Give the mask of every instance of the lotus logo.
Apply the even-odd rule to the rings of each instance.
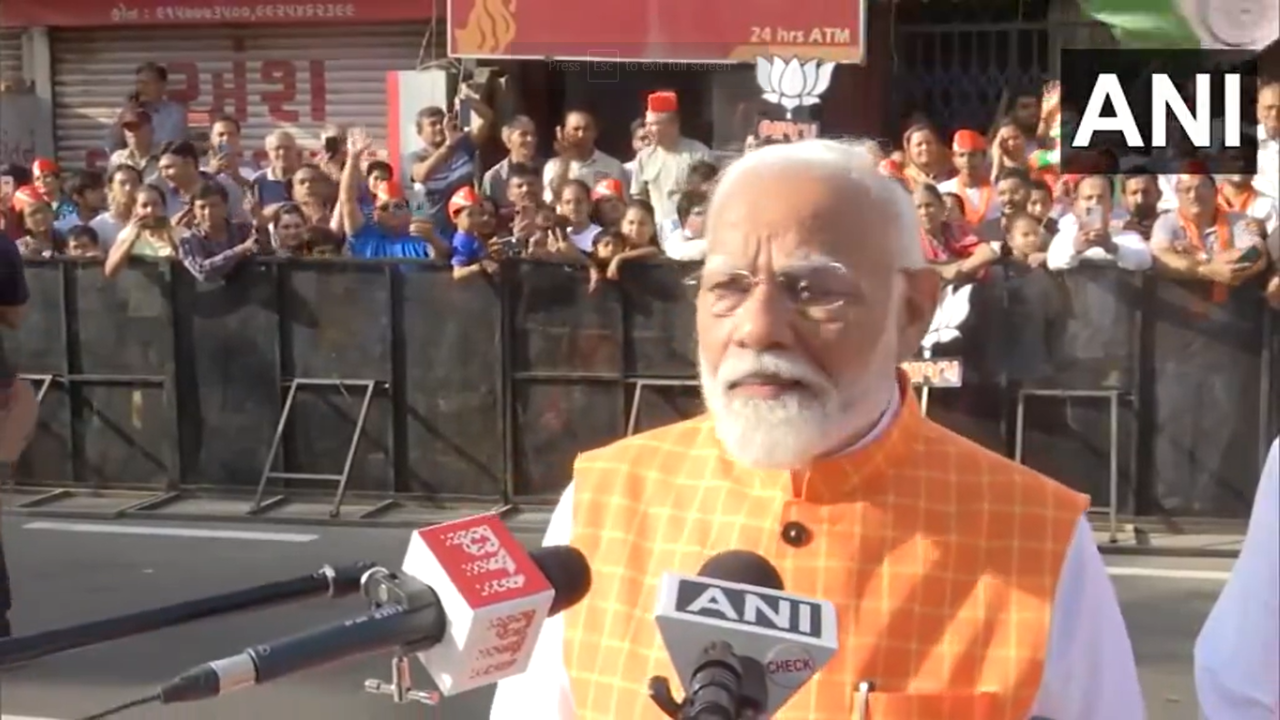
[[[787,110],[787,119],[791,119],[795,108],[819,104],[821,94],[828,90],[836,62],[813,59],[803,62],[793,56],[789,61],[776,56],[771,58],[756,57],[756,77],[764,100],[781,106]]]
[[[935,346],[951,342],[961,337],[958,329],[968,316],[970,308],[970,297],[973,285],[963,285],[958,289],[954,286],[946,286],[930,326],[921,344],[925,357],[929,359]]]

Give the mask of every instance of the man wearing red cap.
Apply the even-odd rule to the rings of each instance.
[[[940,183],[938,188],[940,192],[956,194],[963,200],[965,219],[970,228],[977,228],[982,222],[1000,217],[1001,205],[996,200],[993,186],[986,169],[987,157],[987,143],[985,138],[976,131],[964,129],[955,133],[952,146],[952,158],[958,173],[956,177]]]
[[[684,190],[689,168],[699,160],[710,159],[712,153],[705,145],[693,139],[682,136],[678,111],[678,100],[675,92],[661,91],[648,95],[645,119],[645,126],[653,144],[637,153],[630,191],[632,196],[649,202],[654,207],[656,223],[660,227],[677,216],[677,200]]]

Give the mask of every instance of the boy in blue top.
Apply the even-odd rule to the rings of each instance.
[[[447,256],[449,250],[435,235],[428,225],[415,227],[409,205],[400,186],[395,183],[381,183],[375,196],[372,218],[367,219],[361,207],[360,198],[364,183],[360,159],[372,148],[372,142],[364,131],[354,130],[348,136],[348,152],[340,184],[336,212],[340,213],[348,238],[349,254],[353,257],[369,259],[390,258],[414,258],[425,259],[431,256],[429,247],[435,250],[436,256]]]
[[[449,200],[447,208],[451,220],[457,228],[451,242],[453,277],[458,280],[482,273],[496,274],[499,266],[489,257],[485,243],[474,231],[481,210],[479,197],[473,186],[465,186],[457,190]]]

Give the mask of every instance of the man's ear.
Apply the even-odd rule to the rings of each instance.
[[[933,319],[940,295],[941,280],[939,275],[930,268],[901,271],[905,281],[905,286],[898,317],[898,362],[904,362],[913,358],[919,350],[922,341]]]

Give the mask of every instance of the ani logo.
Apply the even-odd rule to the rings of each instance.
[[[830,84],[836,63],[819,59],[803,61],[793,57],[788,60],[775,56],[770,58],[756,57],[756,78],[764,100],[782,107],[786,110],[788,121],[796,108],[817,105]]]

